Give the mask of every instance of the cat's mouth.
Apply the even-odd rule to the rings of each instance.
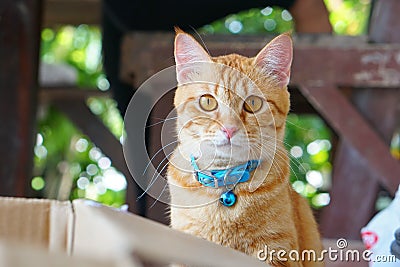
[[[240,145],[230,142],[226,142],[228,143],[220,144],[215,144],[217,148],[218,147],[223,147],[225,148],[228,147],[226,148],[231,147],[240,147]]]
[[[216,139],[212,140],[213,145],[217,146],[218,147],[229,147],[234,145],[234,143],[231,139],[223,138],[224,139],[218,138],[214,138]]]
[[[220,149],[225,149],[223,150],[230,149],[237,149],[241,147],[242,147],[241,142],[236,142],[239,140],[231,139],[226,139],[220,140],[222,139],[218,139],[216,140],[212,140],[211,144],[209,144],[215,148]]]

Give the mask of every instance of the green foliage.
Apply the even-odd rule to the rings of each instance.
[[[330,21],[336,34],[345,35],[356,35],[365,34],[367,30],[371,4],[371,0],[343,0],[339,1],[329,0],[325,0],[325,3],[330,13]]]
[[[87,103],[92,112],[97,115],[114,135],[117,139],[121,139],[123,132],[123,121],[121,116],[117,108],[116,102],[112,99],[106,98],[89,98]]]
[[[328,128],[320,118],[314,115],[305,115],[299,116],[295,114],[289,114],[287,121],[285,143],[290,155],[290,162],[291,174],[290,179],[295,190],[310,200],[311,205],[316,208],[324,206],[329,203],[329,195],[324,192],[329,189],[331,182],[331,171],[332,167],[330,162],[331,138],[331,134]]]
[[[293,26],[292,18],[289,12],[278,7],[273,8],[271,7],[267,7],[263,9],[252,9],[228,16],[225,18],[214,22],[201,28],[200,32],[206,33],[231,34],[249,34],[272,33],[283,33],[292,30]]]
[[[234,14],[204,26],[199,31],[205,33],[234,34],[251,34],[274,33],[281,33],[293,30],[295,24],[289,12],[279,7],[267,7],[262,9],[256,8]],[[330,14],[329,18],[335,34],[346,35],[356,35],[365,34],[367,30],[371,4],[371,0],[324,0]]]
[[[90,142],[89,138],[85,136],[62,114],[52,107],[42,106],[39,113],[38,134],[38,141],[35,147],[35,160],[34,177],[32,181],[32,186],[41,196],[53,198],[90,198],[112,206],[119,206],[124,203],[126,182],[121,173],[118,172],[109,164],[110,160],[102,154],[100,149]],[[41,61],[48,63],[66,63],[73,67],[78,73],[77,86],[103,90],[108,90],[109,84],[102,71],[101,42],[101,34],[99,28],[81,25],[77,27],[67,26],[62,27],[57,30],[49,29],[43,29],[42,34]],[[92,98],[88,100],[88,105],[92,112],[97,115],[118,139],[122,137],[123,122],[114,100],[106,98]]]
[[[56,31],[48,28],[43,30],[42,33],[41,58],[43,62],[50,63],[67,63],[75,68],[78,72],[78,85],[96,89],[98,81],[102,76],[101,51],[101,33],[98,27],[92,27],[85,25],[81,25],[77,27],[67,26],[62,27]]]

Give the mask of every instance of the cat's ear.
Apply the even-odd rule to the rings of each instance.
[[[174,45],[174,53],[176,65],[176,69],[178,84],[183,84],[191,81],[190,77],[196,71],[196,67],[199,67],[194,63],[201,62],[212,62],[210,55],[206,52],[200,44],[190,35],[185,33],[181,29],[176,29],[176,33]]]
[[[254,59],[255,64],[263,70],[266,74],[275,76],[278,80],[280,86],[285,87],[288,85],[290,77],[290,71],[293,55],[293,45],[291,36],[287,33],[279,35],[275,38],[264,47],[258,54]]]

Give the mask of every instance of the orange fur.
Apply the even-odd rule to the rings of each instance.
[[[267,245],[269,249],[296,250],[300,252],[305,249],[313,249],[318,252],[322,248],[316,223],[307,202],[293,190],[289,182],[289,160],[283,142],[286,118],[290,106],[288,90],[274,76],[274,71],[268,72],[254,65],[258,58],[249,58],[234,54],[208,59],[201,47],[196,43],[199,47],[194,47],[202,61],[221,64],[199,80],[210,79],[211,83],[180,84],[177,89],[174,102],[178,115],[177,126],[179,143],[168,169],[168,179],[170,184],[175,185],[170,188],[172,204],[171,209],[171,227],[254,256]],[[188,159],[190,154],[199,150],[203,154],[198,160],[199,166],[207,166],[209,170],[237,165],[254,158],[261,158],[262,164],[252,173],[251,181],[259,181],[258,186],[254,186],[249,182],[237,184],[234,191],[237,196],[237,203],[232,207],[226,207],[216,201],[224,189],[205,188],[198,183],[190,172],[192,168]],[[217,138],[219,130],[227,124],[238,126],[238,148],[233,148],[229,159],[211,145],[204,149],[198,144]],[[258,92],[253,88],[258,88],[264,100],[265,108],[258,113],[252,114],[246,113],[242,108],[243,99]],[[205,94],[210,94],[218,100],[219,106],[215,111],[207,112],[198,107],[198,99]],[[321,266],[319,262],[284,262],[272,261],[273,266]],[[174,43],[183,42],[177,38],[193,38],[176,28],[177,37]],[[178,82],[194,79],[190,76],[180,75],[178,70]],[[194,40],[186,39],[182,45],[193,45]],[[176,51],[176,57],[186,57],[180,51]],[[182,208],[173,205],[192,206],[196,207]]]

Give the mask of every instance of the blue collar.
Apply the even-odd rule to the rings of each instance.
[[[248,181],[250,177],[250,173],[258,167],[260,163],[260,160],[250,160],[243,164],[226,169],[216,170],[200,170],[196,162],[195,163],[195,159],[191,154],[191,163],[194,169],[194,173],[196,178],[198,182],[207,187],[211,187],[215,188],[232,186],[230,190],[234,188],[236,184]]]

